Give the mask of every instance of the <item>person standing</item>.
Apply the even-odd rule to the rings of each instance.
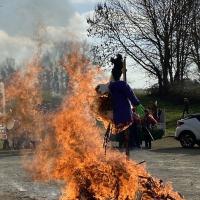
[[[151,135],[152,126],[154,126],[157,122],[154,118],[152,114],[150,113],[148,109],[145,109],[145,113],[144,117],[142,121],[142,130],[144,134],[145,148],[151,149],[152,145],[151,143],[153,139],[152,133]]]
[[[189,114],[189,102],[188,98],[184,98],[184,107],[182,117],[185,117],[185,113],[188,114]]]

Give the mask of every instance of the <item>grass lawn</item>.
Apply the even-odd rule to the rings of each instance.
[[[157,98],[151,97],[153,96],[141,95],[141,94],[137,96],[140,99],[141,103],[144,107],[147,107],[157,100],[158,104],[158,107],[165,110],[166,116],[166,135],[174,135],[175,130],[176,126],[177,120],[181,118],[184,105],[182,104],[178,104],[173,102],[173,100],[170,101],[168,100]],[[190,109],[190,113],[200,113],[200,103],[198,104],[193,104],[191,103]]]

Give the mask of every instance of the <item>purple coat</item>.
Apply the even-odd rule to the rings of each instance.
[[[132,121],[132,116],[131,103],[134,107],[135,106],[139,105],[139,101],[128,84],[126,82],[122,81],[117,81],[113,82],[110,82],[109,86],[109,90],[111,95],[111,99],[113,108],[113,119],[115,124],[127,123]]]

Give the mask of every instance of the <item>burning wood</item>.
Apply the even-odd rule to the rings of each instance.
[[[166,187],[163,182],[162,180],[158,180],[152,179],[154,178],[150,176],[148,177],[139,176],[140,180],[140,182],[142,189],[141,188],[142,194],[141,199],[147,199],[170,200],[176,200],[177,198],[173,197],[168,193],[164,190],[166,190],[165,187]],[[180,194],[176,194],[178,195],[176,196],[182,198]]]

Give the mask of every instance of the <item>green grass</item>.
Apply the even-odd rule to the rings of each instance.
[[[184,105],[182,104],[178,104],[174,102],[172,101],[174,100],[167,100],[145,95],[139,94],[138,97],[140,100],[141,104],[145,107],[149,107],[156,99],[158,103],[158,107],[165,110],[166,116],[166,135],[174,135],[175,130],[176,126],[177,120],[181,118]],[[191,103],[190,109],[190,113],[200,113],[200,103],[198,104],[193,104]]]

